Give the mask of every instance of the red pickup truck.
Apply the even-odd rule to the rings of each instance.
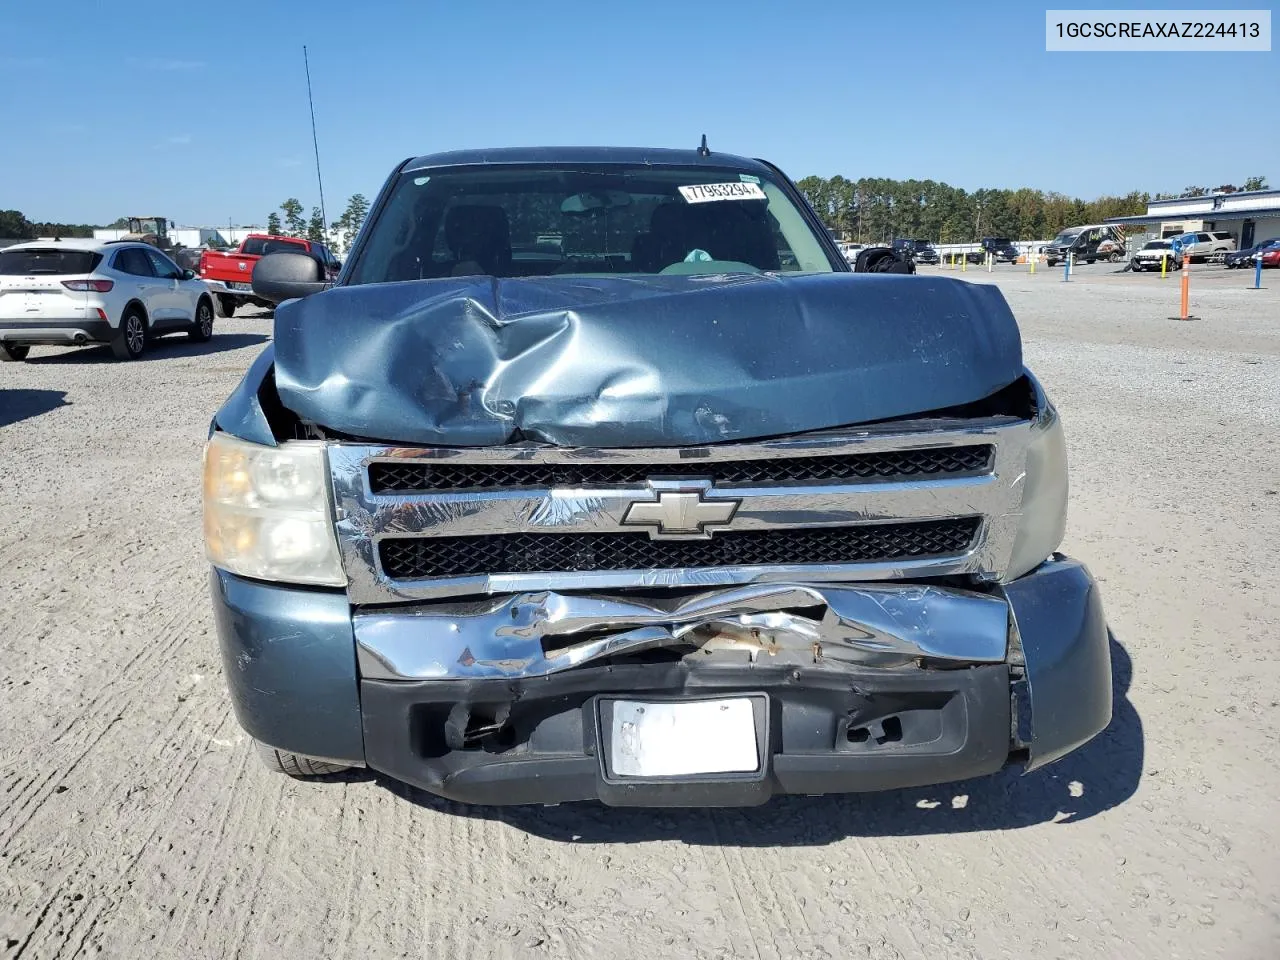
[[[221,313],[230,318],[237,307],[246,304],[271,307],[271,303],[252,295],[251,279],[255,263],[267,254],[284,252],[311,255],[323,264],[330,279],[336,278],[341,265],[325,244],[306,239],[262,234],[250,234],[244,238],[237,250],[229,252],[205,250],[201,255],[198,273],[216,295]]]

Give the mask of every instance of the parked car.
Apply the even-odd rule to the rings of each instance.
[[[1260,258],[1263,268],[1271,268],[1280,267],[1280,245],[1276,245],[1266,248],[1255,254],[1255,262]]]
[[[1174,238],[1170,241],[1174,249],[1184,256],[1189,256],[1192,263],[1199,263],[1211,259],[1222,260],[1230,252],[1236,250],[1236,242],[1230,233],[1224,231],[1204,232],[1185,233]]]
[[[251,279],[256,263],[265,255],[277,252],[295,252],[313,257],[319,262],[329,279],[335,279],[342,265],[325,244],[303,238],[258,234],[250,234],[244,238],[236,250],[227,252],[206,249],[201,256],[198,272],[217,296],[220,310],[224,316],[232,316],[239,306],[250,303],[261,306],[271,305],[252,295]]]
[[[890,246],[901,260],[912,260],[916,263],[936,265],[940,262],[940,258],[932,242],[926,239],[894,239]]]
[[[1167,261],[1165,269],[1181,269],[1181,255],[1174,250],[1169,240],[1150,240],[1141,249],[1134,254],[1130,261],[1131,269],[1135,272],[1140,272],[1148,270],[1160,270],[1162,266],[1162,260]]]
[[[176,247],[166,252],[181,268],[191,270],[198,274],[200,263],[204,248]]]
[[[852,263],[856,260],[857,256],[864,248],[864,244],[853,242],[840,242],[838,245],[841,253],[848,262]]]
[[[118,360],[138,359],[151,337],[184,331],[192,341],[205,342],[213,335],[214,307],[209,291],[191,270],[183,270],[158,248],[138,241],[65,240],[20,243],[0,250],[0,360],[19,361],[26,359],[32,345],[64,345],[109,344]]]
[[[1125,255],[1124,239],[1114,227],[1104,224],[1066,228],[1043,249],[1048,266],[1053,266],[1072,256],[1075,262],[1094,263],[1100,259],[1118,263]]]
[[[1272,238],[1245,249],[1228,252],[1224,258],[1224,264],[1228,269],[1253,267],[1255,255],[1273,247],[1280,246],[1280,238]]]
[[[970,264],[978,264],[985,263],[987,256],[991,255],[995,263],[1004,262],[1015,263],[1021,255],[1010,239],[988,237],[981,239],[979,249],[967,252],[965,257]]]

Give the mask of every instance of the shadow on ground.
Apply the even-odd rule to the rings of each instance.
[[[1127,652],[1111,635],[1114,704],[1112,723],[1097,737],[1071,755],[1027,775],[1012,767],[994,776],[938,786],[889,792],[822,797],[779,797],[758,808],[702,810],[611,808],[593,802],[547,807],[476,807],[457,804],[380,776],[375,779],[383,787],[419,805],[450,815],[501,820],[529,833],[564,842],[621,843],[676,839],[691,844],[743,846],[789,846],[824,845],[850,837],[923,835],[1011,829],[1052,822],[1069,823],[1089,818],[1121,804],[1135,793],[1143,770],[1144,742],[1141,720],[1127,696],[1133,669]]]
[[[42,415],[67,404],[65,391],[36,389],[0,389],[0,428],[5,426]]]
[[[215,330],[213,338],[206,343],[195,343],[180,334],[156,338],[149,341],[146,350],[137,362],[175,358],[180,355],[199,356],[235,350],[265,343],[269,339],[265,334],[249,333],[220,333]],[[25,363],[36,365],[118,363],[108,345],[96,345],[91,347],[70,348],[59,353],[28,358]]]

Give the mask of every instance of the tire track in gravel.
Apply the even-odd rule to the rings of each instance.
[[[150,852],[156,835],[167,823],[173,806],[177,804],[194,775],[201,758],[200,753],[191,749],[195,739],[191,721],[197,712],[196,705],[188,701],[175,703],[174,709],[162,719],[163,727],[172,732],[160,746],[161,754],[168,747],[177,747],[181,757],[194,756],[194,762],[148,764],[143,772],[164,771],[167,775],[158,781],[138,787],[121,780],[109,795],[98,798],[98,809],[117,809],[130,803],[141,788],[155,798],[140,819],[136,817],[123,839],[132,846],[106,888],[81,892],[82,877],[102,852],[91,845],[78,845],[71,848],[79,857],[62,861],[57,872],[46,875],[46,884],[56,891],[49,904],[62,900],[85,905],[76,910],[64,909],[57,914],[60,920],[70,911],[71,916],[64,926],[48,936],[59,938],[44,951],[45,942],[36,938],[49,907],[45,907],[29,938],[44,954],[54,956],[80,956],[101,922],[119,910],[133,884],[139,862]],[[65,949],[79,932],[79,944],[68,954]],[[227,708],[222,720],[224,726],[231,718]]]
[[[7,851],[42,805],[98,745],[134,701],[151,689],[145,684],[167,666],[174,650],[188,640],[188,631],[179,628],[188,627],[205,614],[195,605],[197,590],[193,589],[172,607],[176,612],[168,618],[159,633],[141,637],[132,655],[112,678],[97,688],[87,703],[71,714],[52,741],[42,747],[40,753],[41,771],[29,778],[9,803],[5,828],[0,833],[0,852]],[[68,739],[83,728],[88,730],[85,735],[68,744]]]
[[[350,955],[350,948],[354,939],[355,921],[354,912],[358,903],[361,884],[361,862],[357,849],[347,857],[342,901],[337,908],[337,923],[334,946],[337,950],[332,955],[335,960],[343,960]],[[355,809],[353,791],[349,789],[343,789],[337,816],[339,834],[346,834]],[[334,911],[334,903],[326,904],[322,925],[325,929],[330,929],[330,919]],[[358,831],[351,830],[352,835],[358,835]]]
[[[217,854],[225,849],[225,841],[231,833],[230,826],[233,811],[239,806],[244,806],[251,799],[245,791],[229,789],[223,792],[213,821],[214,831],[202,835],[201,842],[193,857],[202,865],[193,884],[186,891],[186,902],[180,918],[166,927],[164,939],[160,945],[164,950],[157,949],[157,954],[161,955],[175,947],[177,943],[190,942],[191,938],[187,935],[197,908],[208,889],[215,864],[220,864]],[[249,751],[239,750],[239,759],[231,770],[231,783],[243,782],[250,759]],[[222,720],[213,733],[222,734],[227,727],[238,732],[238,726],[228,704]]]
[[[714,864],[715,881],[712,886],[717,893],[722,895],[727,888],[732,894],[732,902],[741,921],[741,926],[730,925],[731,939],[737,943],[741,942],[736,933],[743,932],[747,939],[745,946],[749,949],[749,953],[740,946],[733,951],[736,957],[753,957],[757,960],[763,960],[760,944],[752,918],[748,913],[738,887],[738,879],[731,869],[726,856],[725,838],[718,822],[721,811],[710,809],[704,812],[714,843],[715,856],[706,856],[706,846],[699,848],[705,863]],[[779,956],[776,942],[770,938],[770,949],[774,956]],[[726,899],[721,895],[721,903]]]
[[[218,955],[238,960],[245,955],[246,948],[251,948],[250,932],[254,922],[265,925],[264,918],[257,916],[256,907],[263,893],[263,878],[272,862],[273,849],[283,827],[287,826],[287,818],[282,816],[276,806],[259,803],[254,805],[254,813],[245,825],[251,828],[242,837],[242,846],[257,853],[249,859],[250,867],[235,877],[248,892],[248,901],[237,905],[235,912],[228,918],[231,931],[218,945]],[[279,789],[282,794],[287,786],[281,776]],[[251,950],[249,955],[253,956],[257,952]]]

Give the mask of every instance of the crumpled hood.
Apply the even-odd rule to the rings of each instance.
[[[410,444],[488,446],[521,439],[573,446],[621,447],[689,445],[773,436],[909,415],[981,399],[1022,375],[1021,338],[1004,298],[995,286],[916,276],[829,274],[629,277],[461,278],[343,287],[279,306],[275,321],[275,383],[283,404],[303,419],[350,436]]]

